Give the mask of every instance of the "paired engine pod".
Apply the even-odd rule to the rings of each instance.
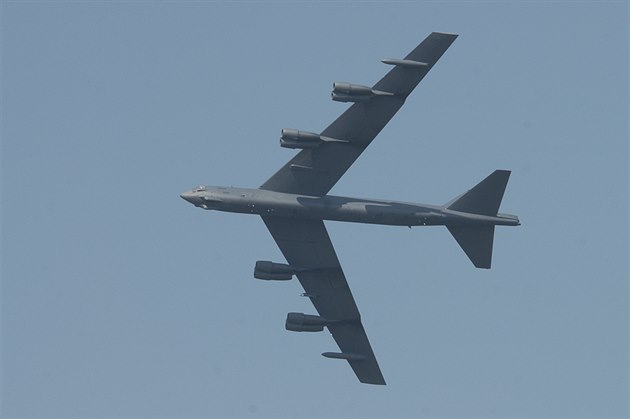
[[[310,132],[293,129],[286,129],[286,128],[281,131],[280,143],[281,147],[296,149],[308,149],[317,148],[323,141],[319,134],[317,134]]]
[[[332,100],[342,102],[364,102],[369,100],[374,96],[393,96],[393,93],[373,89],[367,86],[360,85],[343,82],[333,82],[333,90],[331,94]]]
[[[295,274],[295,270],[291,266],[286,264],[276,263],[269,261],[257,261],[255,265],[254,273],[254,277],[258,279],[265,280],[278,280],[282,281],[287,280],[291,280],[294,274]]]
[[[332,100],[342,102],[362,102],[367,101],[375,94],[370,87],[342,82],[333,82],[333,90],[331,94]]]
[[[286,330],[300,332],[316,332],[323,331],[324,326],[328,325],[326,319],[316,315],[307,315],[303,313],[288,313],[285,325]]]

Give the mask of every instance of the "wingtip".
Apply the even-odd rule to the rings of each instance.
[[[379,378],[374,380],[360,380],[361,383],[366,384],[377,385],[381,385],[385,386],[386,384],[385,380],[382,377]]]
[[[456,38],[457,36],[458,38],[459,34],[444,32],[434,32],[431,34],[447,36]]]

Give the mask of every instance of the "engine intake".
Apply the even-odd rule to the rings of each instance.
[[[258,279],[265,280],[277,280],[282,281],[287,280],[291,280],[296,271],[289,265],[278,263],[274,263],[270,261],[257,261],[255,265],[254,273],[254,277]]]
[[[303,313],[288,313],[285,325],[286,330],[300,332],[316,332],[323,331],[324,326],[326,326],[328,322],[323,318],[319,316],[315,315],[307,315]]]

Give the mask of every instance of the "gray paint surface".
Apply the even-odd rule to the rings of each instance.
[[[366,3],[138,2],[6,2],[1,3],[2,62],[1,185],[2,247],[0,274],[2,417],[409,417],[627,417],[628,103],[628,2],[370,2]],[[258,186],[295,154],[276,145],[281,127],[296,127],[315,132],[339,116],[348,105],[330,102],[330,85],[337,79],[369,85],[390,69],[377,59],[402,57],[433,28],[462,34],[387,126],[329,193],[336,195],[444,203],[499,167],[514,170],[500,211],[518,213],[523,224],[519,229],[497,228],[492,270],[474,269],[445,228],[400,228],[339,222],[324,222],[362,314],[362,319],[388,386],[361,385],[345,363],[318,355],[337,346],[327,333],[289,333],[283,329],[287,311],[315,313],[298,282],[268,283],[251,279],[252,262],[258,259],[282,261],[283,256],[259,217],[196,210],[175,195],[195,184]]]
[[[395,67],[371,88],[344,83],[333,85],[333,100],[337,94],[355,103],[319,135],[312,133],[301,135],[299,130],[282,131],[281,146],[291,141],[291,148],[304,148],[257,190],[228,187],[201,187],[181,194],[182,198],[199,208],[260,215],[289,264],[274,270],[282,264],[256,262],[255,277],[270,280],[287,280],[280,270],[294,271],[320,317],[310,315],[308,325],[303,315],[298,314],[297,321],[291,321],[292,314],[288,314],[286,328],[292,331],[322,331],[324,325],[329,330],[342,352],[338,353],[324,352],[325,357],[347,360],[361,383],[385,385],[385,381],[362,324],[360,314],[323,222],[327,220],[405,226],[445,225],[477,268],[491,267],[494,232],[495,225],[520,226],[517,216],[497,214],[510,175],[509,171],[497,170],[470,190],[443,206],[329,196],[325,195],[401,107],[408,96],[454,41],[458,35],[433,32],[402,60],[384,60]]]

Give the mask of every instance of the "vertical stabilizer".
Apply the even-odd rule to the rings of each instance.
[[[451,210],[476,214],[492,216],[496,216],[511,172],[507,170],[496,170],[491,174],[471,189],[445,206]]]

